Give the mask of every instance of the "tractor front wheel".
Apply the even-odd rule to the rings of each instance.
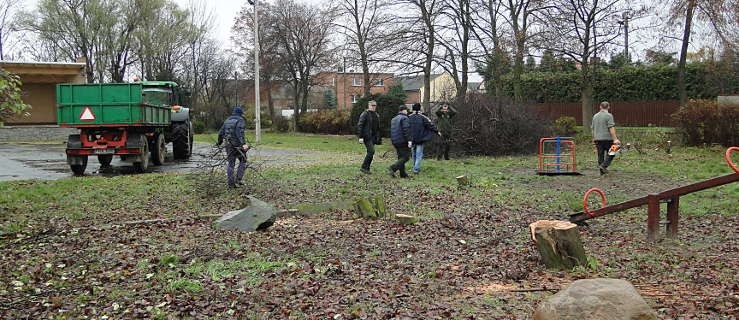
[[[190,129],[190,121],[184,122],[172,123],[172,135],[173,153],[175,159],[188,159],[192,153],[192,140],[193,142],[192,132]]]

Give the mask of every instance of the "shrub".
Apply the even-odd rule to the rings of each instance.
[[[320,110],[320,111],[303,114],[298,121],[299,130],[302,132],[312,133],[333,134],[351,134],[351,127],[349,124],[349,114],[347,111],[331,110]]]
[[[0,124],[19,115],[27,115],[27,110],[30,109],[30,105],[25,104],[21,99],[21,82],[18,76],[10,73],[1,68],[0,69]]]
[[[201,134],[205,132],[206,130],[206,125],[204,121],[200,119],[195,119],[192,121],[193,129],[195,134]]]
[[[375,94],[367,97],[364,97],[354,104],[352,108],[350,118],[351,132],[356,134],[356,127],[359,117],[363,111],[367,109],[367,102],[374,99],[377,103],[377,110],[380,120],[380,132],[382,137],[390,137],[390,121],[398,112],[398,107],[405,104],[405,101],[400,97],[392,95],[387,95]]]
[[[291,121],[285,117],[277,115],[273,121],[272,125],[272,129],[276,130],[278,132],[285,132],[289,131],[290,127],[290,123]]]
[[[719,105],[715,100],[690,100],[686,107],[675,112],[672,116],[679,124],[683,133],[685,143],[689,145],[696,145],[718,143],[728,147],[739,143],[739,107],[728,105]]]
[[[576,126],[576,118],[567,116],[562,116],[555,120],[553,129],[555,135],[560,136],[564,136],[571,137],[577,133]]]
[[[531,108],[505,100],[497,100],[491,97],[479,94],[468,95],[467,101],[456,107],[458,112],[453,135],[456,145],[466,153],[478,155],[527,154],[536,152],[539,139],[549,135],[549,129],[551,123],[543,118]]]

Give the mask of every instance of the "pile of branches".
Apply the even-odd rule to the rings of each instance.
[[[455,151],[471,155],[498,155],[529,154],[537,152],[537,145],[540,138],[549,136],[551,132],[551,121],[542,117],[531,107],[504,99],[498,99],[482,94],[470,94],[464,102],[458,103],[455,107],[458,113],[454,122],[453,138]]]
[[[198,165],[196,173],[199,176],[197,180],[196,187],[197,191],[205,197],[210,198],[215,197],[226,191],[227,187],[227,178],[226,174],[227,158],[226,150],[224,146],[218,146],[214,144],[208,151],[201,155],[203,160]],[[258,156],[258,151],[253,147],[244,153],[247,159],[244,177],[245,186],[240,190],[248,194],[252,193],[254,186],[252,182],[262,178],[260,174],[260,169],[263,163],[252,159]],[[234,170],[235,175],[239,162],[237,158]]]

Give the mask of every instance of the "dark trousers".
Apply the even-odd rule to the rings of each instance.
[[[443,156],[444,160],[449,160],[449,152],[451,140],[451,138],[446,136],[442,134],[442,136],[439,140],[437,154],[437,160],[441,160]]]
[[[244,152],[239,148],[227,146],[226,148],[227,156],[227,181],[229,186],[233,186],[242,180],[246,166],[246,158]],[[234,176],[234,170],[236,159],[240,160],[239,161],[239,165],[235,177]]]
[[[598,165],[602,168],[606,168],[610,165],[612,161],[615,156],[608,155],[609,150],[613,143],[613,140],[596,140],[595,142],[597,150],[598,158]]]
[[[366,154],[361,168],[365,170],[370,170],[370,166],[372,162],[375,151],[374,139],[370,138],[369,139],[365,138],[364,140],[364,144],[366,149]]]
[[[405,169],[405,164],[410,158],[411,150],[407,145],[394,145],[397,153],[398,160],[390,167],[393,172],[399,171],[401,177],[406,177],[408,176]]]

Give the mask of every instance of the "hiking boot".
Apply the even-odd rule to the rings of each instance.
[[[605,168],[601,166],[600,168],[599,166],[599,169],[600,175],[604,175],[608,173],[608,170]]]
[[[388,172],[390,176],[390,177],[395,178],[396,178],[395,171],[392,167],[390,167],[388,168]]]

